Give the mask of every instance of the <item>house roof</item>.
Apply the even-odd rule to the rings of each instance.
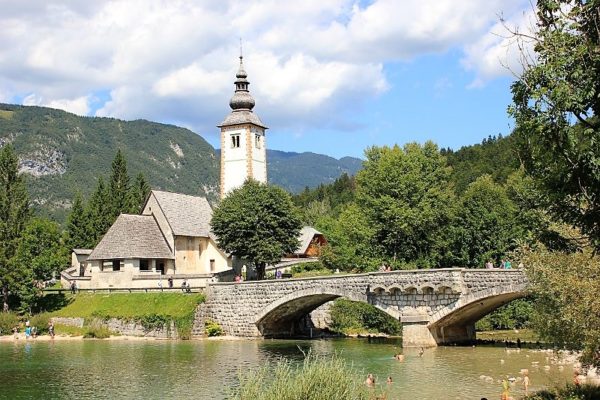
[[[153,190],[150,195],[154,195],[171,228],[173,235],[182,236],[205,237],[210,237],[210,223],[212,216],[212,209],[205,197],[195,196],[177,193]]]
[[[72,250],[75,254],[80,255],[87,255],[91,254],[92,250],[93,249],[74,249]]]
[[[298,238],[300,245],[298,249],[293,254],[304,254],[307,250],[315,235],[321,235],[323,234],[312,227],[308,226],[304,226],[301,230]]]
[[[121,214],[113,224],[89,256],[87,260],[132,259],[142,258],[151,259],[174,259],[173,254],[162,233],[153,215],[139,215]]]

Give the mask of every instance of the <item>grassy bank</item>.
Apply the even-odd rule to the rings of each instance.
[[[506,341],[511,342],[516,342],[518,338],[521,342],[526,343],[526,342],[533,343],[539,341],[539,336],[531,329],[524,329],[514,330],[502,330],[484,331],[480,331],[476,332],[476,338],[479,340],[493,341],[502,342]]]

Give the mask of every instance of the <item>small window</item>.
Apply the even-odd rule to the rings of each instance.
[[[262,148],[261,147],[261,136],[258,134],[256,134],[255,137],[255,147],[258,149]]]
[[[214,259],[210,259],[210,271],[213,272],[215,271],[215,261]]]
[[[121,267],[121,261],[119,260],[113,260],[112,263],[113,271],[120,271]]]
[[[140,262],[140,268],[139,266],[140,271],[148,271],[149,269],[149,261],[146,259],[141,259]]]
[[[239,148],[240,146],[240,135],[238,134],[231,136],[232,142],[232,148]]]

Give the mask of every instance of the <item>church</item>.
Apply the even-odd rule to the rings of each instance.
[[[234,280],[233,258],[218,248],[216,239],[209,228],[213,210],[206,198],[202,197],[156,190],[152,190],[139,215],[121,214],[109,229],[94,249],[73,249],[71,267],[61,273],[62,286],[66,288],[74,281],[79,289],[134,288],[151,288],[172,286],[180,287],[184,281],[193,287],[205,287],[208,282],[219,280],[226,281]],[[255,102],[249,91],[249,84],[241,55],[239,68],[236,74],[235,91],[230,103],[231,111],[218,126],[221,131],[220,193],[221,199],[250,178],[263,183],[267,183],[267,172],[265,131],[267,127],[253,111]],[[303,229],[298,251],[287,257],[300,258],[314,255],[314,246],[308,246],[314,234],[319,241],[324,240],[319,232]]]

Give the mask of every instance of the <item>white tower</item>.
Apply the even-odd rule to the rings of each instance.
[[[236,88],[233,96],[230,101],[231,112],[218,127],[221,128],[221,167],[220,186],[221,198],[223,198],[232,190],[243,185],[246,179],[251,178],[259,182],[267,183],[267,175],[265,132],[267,128],[252,110],[255,105],[255,101],[249,93],[247,75],[243,66],[243,58],[240,54],[240,64],[235,83]]]

